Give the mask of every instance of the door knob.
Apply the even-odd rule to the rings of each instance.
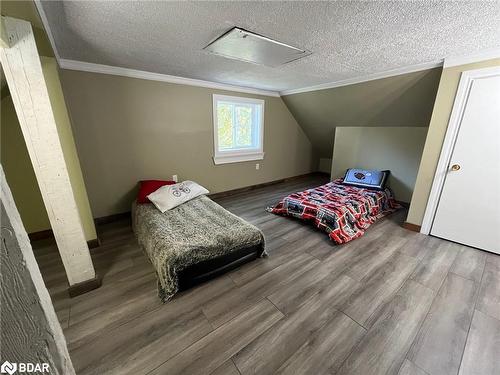
[[[457,171],[460,170],[461,166],[459,164],[455,164],[451,166],[451,170],[453,171]]]

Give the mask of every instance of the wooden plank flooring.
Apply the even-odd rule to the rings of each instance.
[[[424,286],[411,280],[407,280],[403,286],[394,297],[384,307],[382,312],[360,343],[350,355],[341,369],[340,374],[357,374],[361,375],[376,374],[396,374],[400,368],[407,352],[416,334],[421,323],[425,317],[434,297],[434,293]]]
[[[285,194],[325,183],[324,177],[312,176],[217,199],[221,205],[264,230],[269,257],[254,261],[216,279],[184,292],[164,306],[157,297],[154,270],[138,247],[128,220],[105,225],[98,229],[102,245],[91,253],[96,269],[103,278],[103,287],[72,299],[67,296],[64,269],[54,244],[47,240],[34,243],[35,252],[65,333],[71,356],[78,374],[200,374],[227,375],[250,374],[373,374],[427,375],[458,374],[500,374],[500,256],[405,230],[401,226],[407,212],[400,211],[373,225],[363,237],[342,246],[333,245],[326,235],[301,222],[267,213],[264,207],[274,204]]]
[[[474,281],[449,273],[443,285],[435,299],[428,316],[421,329],[408,356],[410,360],[428,373],[446,375],[457,374],[472,317],[476,287]]]

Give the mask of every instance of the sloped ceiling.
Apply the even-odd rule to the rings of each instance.
[[[394,69],[432,62],[438,62],[447,57],[474,53],[499,47],[500,35],[500,2],[496,1],[117,1],[45,1],[41,3],[49,23],[60,58],[114,66],[268,90],[282,91],[361,77]],[[207,44],[235,26],[243,28],[312,52],[309,56],[275,68],[234,60],[211,54],[203,49]]]
[[[429,125],[441,73],[441,68],[427,70],[345,86],[284,96],[282,98],[311,141],[318,156],[324,158],[331,158],[332,154],[335,128],[341,126],[373,126],[386,127],[390,126],[425,127]]]

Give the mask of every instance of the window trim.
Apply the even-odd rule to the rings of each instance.
[[[264,123],[265,101],[260,99],[236,96],[232,96],[213,94],[213,127],[214,149],[214,153],[213,160],[216,165],[223,164],[249,161],[260,160],[264,158],[263,144],[264,140]],[[217,105],[218,101],[225,101],[229,101],[261,105],[260,118],[259,148],[256,148],[237,150],[219,151],[218,142],[218,126]]]

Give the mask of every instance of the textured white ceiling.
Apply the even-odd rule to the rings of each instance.
[[[467,54],[500,47],[500,2],[401,1],[387,2],[319,2],[315,1],[269,2],[208,2],[76,1],[44,1],[43,6],[61,58],[129,68],[165,74],[278,91],[300,88],[330,82],[360,77],[406,66],[440,60],[446,57]],[[310,56],[276,68],[261,66],[216,56],[201,49],[234,25],[313,52]]]

